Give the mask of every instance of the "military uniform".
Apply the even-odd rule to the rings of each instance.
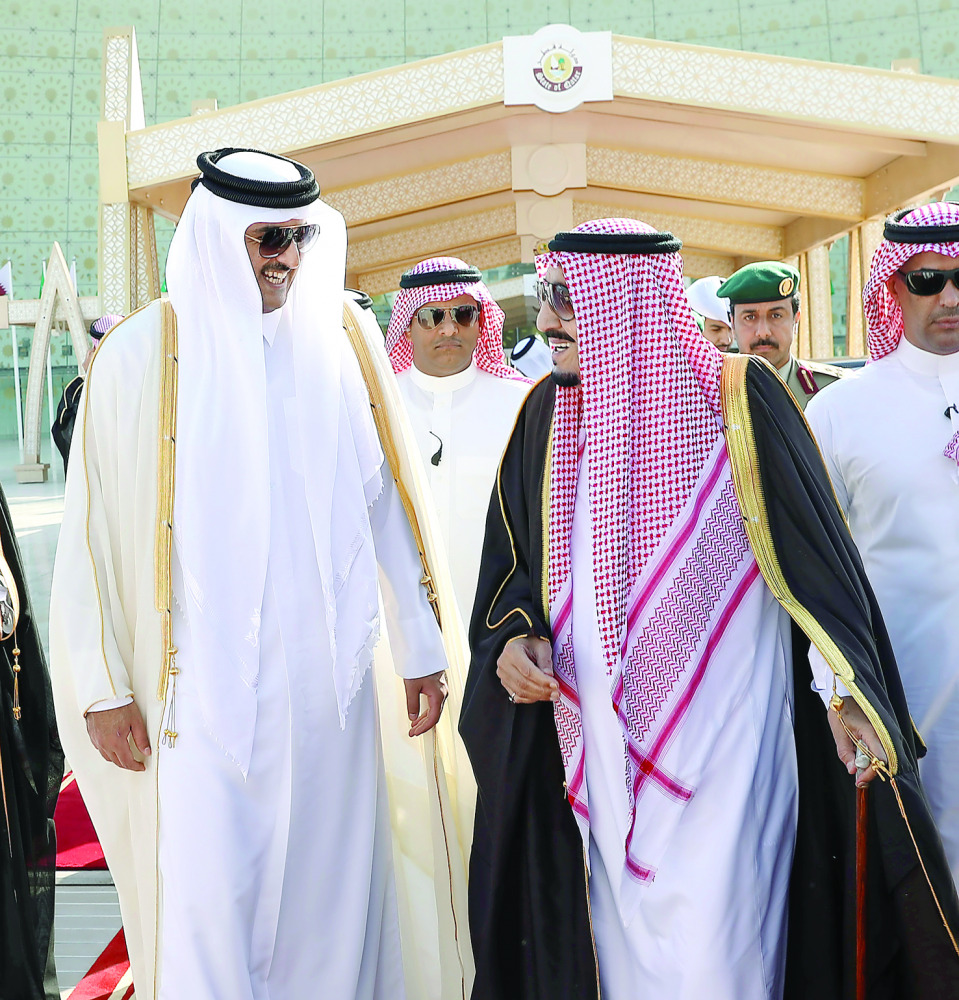
[[[791,356],[789,362],[778,373],[789,388],[801,409],[805,410],[808,403],[817,392],[844,376],[845,372],[839,367],[812,361],[800,360]]]
[[[774,261],[763,261],[749,264],[740,269],[718,287],[716,294],[729,299],[731,315],[736,305],[783,302],[792,298],[799,291],[800,275],[796,269],[785,263]],[[831,365],[802,360],[790,355],[789,361],[778,372],[802,410],[816,393],[844,375],[842,370]]]

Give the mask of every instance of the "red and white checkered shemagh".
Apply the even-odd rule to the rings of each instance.
[[[454,282],[399,290],[394,302],[386,335],[386,348],[395,374],[401,374],[413,364],[413,349],[406,333],[416,312],[427,304],[454,300],[462,295],[469,295],[481,306],[480,333],[473,357],[477,368],[495,376],[529,382],[521,373],[509,366],[503,351],[502,337],[505,315],[483,281],[475,282]],[[417,274],[438,271],[467,269],[469,265],[456,257],[438,257],[425,260],[414,266],[409,273]]]
[[[589,480],[598,625],[608,666],[616,676],[620,671],[627,598],[650,555],[688,499],[719,434],[721,353],[700,333],[685,295],[680,254],[630,255],[551,252],[536,257],[540,278],[550,266],[562,267],[575,311],[582,386],[556,389],[550,503],[548,589],[551,608],[571,573],[570,538],[579,462],[577,446],[581,418],[590,455]],[[651,233],[657,230],[631,219],[607,219],[583,223],[574,232],[605,233]]]
[[[869,277],[863,291],[863,303],[868,325],[868,348],[871,361],[876,361],[895,350],[903,334],[903,319],[900,306],[886,286],[887,281],[911,258],[923,252],[932,252],[959,258],[959,242],[899,243],[884,239],[879,245],[872,258]],[[948,202],[934,202],[914,209],[898,221],[900,225],[918,227],[944,225],[959,225],[959,204]]]

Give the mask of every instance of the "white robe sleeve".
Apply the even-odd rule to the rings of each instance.
[[[845,483],[834,446],[832,421],[828,406],[825,400],[814,397],[805,411],[805,415],[818,445],[839,503],[844,513],[848,515],[849,499]]]
[[[379,569],[379,577],[395,669],[398,675],[408,679],[425,676],[446,668],[446,660],[440,631],[421,582],[423,570],[410,526],[397,489],[387,467],[383,476],[384,484],[383,491],[371,507],[370,517]]]
[[[100,702],[114,703],[133,696],[128,666],[133,657],[133,640],[121,602],[123,570],[119,547],[119,489],[132,489],[136,470],[118,462],[119,450],[115,414],[112,428],[108,419],[111,406],[116,409],[114,376],[110,365],[94,364],[81,400],[71,453],[73,459],[66,484],[63,517],[59,537],[51,595],[50,631],[59,630],[63,641],[57,644],[66,653],[52,662],[53,671],[69,671],[79,713],[84,714]],[[98,401],[104,407],[98,420]]]
[[[826,708],[828,708],[833,692],[834,683],[836,692],[841,699],[847,697],[851,694],[846,687],[834,674],[830,666],[816,647],[811,644],[808,656],[813,678],[812,683],[813,690],[820,695]]]

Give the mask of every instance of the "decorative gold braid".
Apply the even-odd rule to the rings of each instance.
[[[542,567],[541,574],[541,595],[543,610],[543,621],[549,623],[549,511],[550,507],[549,503],[551,483],[553,452],[553,442],[554,422],[551,420],[546,449],[541,496]]]
[[[772,539],[760,476],[758,456],[746,389],[746,377],[748,364],[769,364],[763,359],[746,355],[724,355],[721,377],[721,396],[727,446],[735,487],[751,547],[767,586],[782,606],[818,649],[836,675],[841,679],[873,726],[887,755],[890,775],[898,774],[898,755],[890,734],[878,713],[857,685],[854,670],[831,637],[811,612],[796,600],[783,575]]]
[[[405,512],[410,525],[423,569],[423,576],[420,582],[426,589],[428,600],[439,625],[442,630],[442,618],[438,595],[433,584],[433,575],[430,568],[421,531],[415,509],[408,491],[400,476],[400,467],[398,451],[392,427],[389,420],[373,361],[369,353],[361,327],[347,306],[343,307],[343,323],[345,331],[359,363],[368,392],[375,425]]]
[[[176,745],[175,698],[178,669],[176,665],[177,650],[173,643],[172,626],[172,557],[175,478],[175,449],[178,377],[176,316],[169,301],[164,298],[161,302],[161,364],[158,421],[158,454],[157,509],[154,562],[155,574],[155,608],[160,615],[162,652],[161,667],[157,696],[162,703],[168,701],[166,725],[163,729],[162,742],[172,748]]]
[[[14,628],[13,637],[14,646],[11,652],[13,657],[13,663],[12,667],[14,679],[12,710],[15,720],[19,721],[22,713],[21,710],[19,686],[19,677],[21,670],[19,658],[21,652],[18,642],[16,628]]]

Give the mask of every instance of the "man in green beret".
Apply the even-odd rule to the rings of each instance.
[[[719,287],[716,294],[729,299],[733,332],[741,353],[761,356],[776,368],[802,409],[816,393],[842,376],[843,372],[834,366],[808,361],[799,361],[790,351],[799,323],[799,272],[788,264],[772,261],[750,263],[738,270]]]

